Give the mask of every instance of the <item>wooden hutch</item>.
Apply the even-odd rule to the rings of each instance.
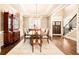
[[[19,25],[19,19],[12,14],[11,14],[8,12],[4,12],[3,14],[4,26],[4,45],[9,45],[16,42],[18,40],[20,40],[20,36]]]

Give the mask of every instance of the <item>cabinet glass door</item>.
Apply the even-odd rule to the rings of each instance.
[[[11,30],[11,18],[9,18],[8,21],[8,29]]]
[[[19,20],[15,19],[13,19],[13,28],[14,30],[19,29]]]

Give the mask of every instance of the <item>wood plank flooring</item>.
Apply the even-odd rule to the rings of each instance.
[[[60,51],[61,50],[64,54],[69,55],[78,55],[76,48],[76,44],[77,46],[76,41],[74,41],[70,39],[65,38],[58,36],[54,36],[52,39],[52,43],[54,43],[57,47]],[[5,55],[6,54],[12,49],[13,49],[14,45],[15,46],[20,42],[16,42],[16,43],[7,47],[4,47],[4,45],[1,49],[1,55]],[[49,41],[49,43],[50,43],[50,42]]]
[[[76,48],[77,46],[76,41],[73,41],[73,40],[62,37],[58,36],[54,36],[52,39],[52,41],[64,54],[69,55],[78,55]]]
[[[5,55],[17,45],[23,38],[23,36],[19,38],[21,39],[19,40],[14,43],[10,45],[6,46],[3,45],[1,48],[0,56],[1,55]]]

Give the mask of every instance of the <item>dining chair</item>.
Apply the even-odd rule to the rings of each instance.
[[[28,32],[25,28],[23,32],[24,32],[24,42],[26,42],[26,39],[30,39],[31,35],[30,37],[29,30]]]
[[[50,40],[49,33],[49,29],[46,29],[42,36],[43,39],[47,39],[48,44],[49,42],[49,38]]]

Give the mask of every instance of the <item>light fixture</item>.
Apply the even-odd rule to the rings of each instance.
[[[34,18],[37,19],[37,4],[35,4],[35,13]],[[34,20],[34,29],[36,26],[36,24]]]
[[[38,16],[37,14],[37,10],[38,6],[36,3],[36,18]]]

